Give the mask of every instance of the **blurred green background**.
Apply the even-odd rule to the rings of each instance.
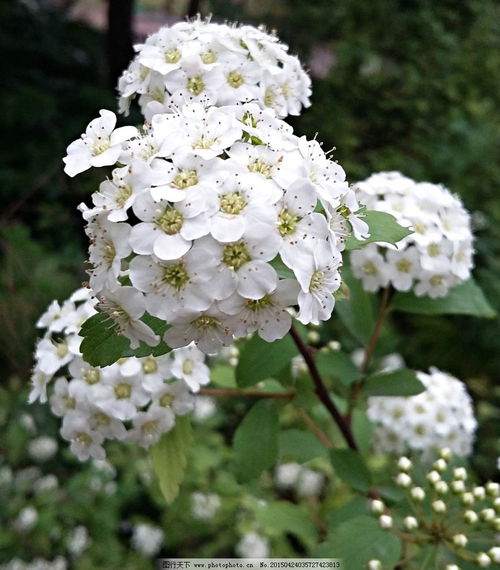
[[[230,20],[267,25],[299,56],[313,76],[312,106],[291,121],[297,133],[319,138],[344,168],[351,183],[379,170],[399,170],[414,179],[442,183],[460,195],[473,216],[476,253],[475,277],[498,312],[500,306],[500,4],[495,0],[367,0],[276,0],[271,4],[254,0],[122,2],[133,10],[136,37],[166,21],[174,22],[197,10],[217,21]],[[0,3],[2,71],[0,95],[3,142],[0,154],[0,194],[3,205],[0,211],[0,296],[1,424],[14,424],[23,413],[34,413],[24,405],[36,332],[33,324],[53,298],[64,299],[86,279],[84,268],[86,241],[77,205],[88,198],[99,182],[88,173],[74,180],[64,175],[61,162],[66,147],[103,108],[117,108],[111,71],[119,55],[110,46],[106,28],[106,2],[11,0]],[[494,457],[500,455],[499,434],[500,374],[499,321],[457,317],[442,318],[400,315],[395,325],[406,340],[396,347],[411,366],[424,369],[433,364],[468,382],[481,426],[473,462],[480,478],[495,477]],[[25,468],[30,462],[23,450],[27,443],[22,430],[1,429],[0,454],[13,468]],[[134,471],[124,496],[133,503],[140,496],[138,475]],[[38,432],[56,434],[55,424],[38,408]],[[66,455],[60,459],[61,477],[73,473],[76,463]],[[94,15],[98,28],[75,17]],[[116,512],[109,524],[111,529],[124,514]],[[140,121],[137,111],[132,120]],[[187,555],[188,545],[180,551]]]

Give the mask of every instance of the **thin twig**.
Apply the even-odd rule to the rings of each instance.
[[[203,388],[205,389],[200,389],[199,394],[219,397],[246,397],[270,399],[290,399],[294,397],[296,393],[290,392],[277,393],[275,392],[265,392],[257,390],[231,389],[221,389]]]
[[[310,347],[304,343],[292,324],[290,332],[293,339],[304,359],[308,367],[312,379],[315,385],[315,393],[326,408],[339,428],[349,447],[354,450],[358,451],[358,447],[349,424],[342,415],[331,398],[318,370]]]
[[[360,371],[364,377],[367,372],[375,349],[379,340],[383,325],[389,309],[389,301],[391,290],[390,285],[384,288],[376,321],[371,335],[365,350],[363,361],[360,367]],[[347,412],[345,417],[350,426],[352,419],[352,412],[363,385],[364,380],[362,378],[352,386],[351,395]]]
[[[298,408],[298,412],[310,430],[321,442],[326,448],[331,448],[334,447],[326,435],[321,429],[314,421],[309,415],[306,411],[301,408]]]

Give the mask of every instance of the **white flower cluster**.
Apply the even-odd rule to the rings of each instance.
[[[141,319],[145,312],[171,324],[163,340],[174,349],[195,342],[202,352],[211,353],[254,331],[269,342],[284,336],[292,325],[288,307],[299,305],[298,320],[305,324],[328,320],[334,307],[333,293],[338,289],[345,237],[353,228],[357,236],[365,235],[368,226],[354,214],[359,206],[340,166],[327,158],[318,141],[295,136],[290,126],[275,117],[275,113],[252,104],[206,109],[195,103],[170,114],[155,115],[142,133],[120,143],[119,165],[92,196],[93,207],[80,206],[87,223],[86,231],[89,237],[90,285],[100,302],[100,309],[109,314],[135,349],[141,340],[155,346],[160,340]],[[113,147],[115,114],[101,110],[101,119],[93,120],[82,140],[87,145],[69,145],[66,172],[72,174],[91,168],[93,153]],[[116,163],[113,155],[106,164]]]
[[[427,389],[420,394],[409,397],[393,397],[373,396],[369,398],[367,412],[369,419],[377,424],[373,439],[374,450],[379,453],[402,453],[408,450],[421,451],[428,454],[437,449],[447,447],[460,456],[470,456],[477,423],[473,413],[472,402],[464,383],[448,374],[431,367],[428,375],[418,371],[417,376]]]
[[[393,214],[399,224],[410,228],[414,232],[393,246],[383,243],[369,245],[351,253],[351,264],[354,275],[361,280],[364,288],[369,291],[375,291],[390,284],[399,291],[407,291],[413,288],[415,295],[434,298],[446,296],[450,288],[469,278],[473,262],[473,238],[470,225],[470,216],[463,206],[460,199],[443,186],[425,182],[418,183],[397,172],[381,172],[372,175],[367,179],[355,185],[357,199],[371,209]]]
[[[284,491],[291,490],[295,491],[299,497],[318,497],[321,493],[325,485],[325,476],[319,472],[294,462],[279,464],[276,468],[274,476],[277,486]]]
[[[61,436],[71,443],[71,450],[81,461],[89,458],[102,459],[106,456],[103,445],[105,439],[136,443],[146,448],[154,443],[174,426],[176,416],[190,413],[194,407],[194,396],[190,394],[209,382],[209,368],[204,364],[205,356],[194,346],[188,346],[159,357],[123,358],[113,365],[102,368],[93,367],[84,361],[79,350],[81,339],[78,333],[83,322],[95,312],[95,300],[88,289],[79,289],[61,306],[54,300],[36,326],[46,328],[43,338],[38,341],[35,353],[35,365],[32,377],[32,388],[29,398],[30,403],[38,399],[42,402],[47,402],[47,385],[56,376],[50,400],[51,411],[62,418]]]
[[[146,523],[138,523],[133,528],[133,533],[131,539],[131,543],[134,549],[145,556],[151,558],[157,555],[161,548],[164,541],[164,532],[160,527]]]
[[[167,112],[186,103],[198,102],[208,106],[213,105],[220,106],[255,101],[259,106],[273,108],[278,116],[299,115],[301,108],[310,106],[311,80],[302,68],[298,58],[287,53],[288,47],[278,41],[276,36],[265,32],[262,28],[211,23],[199,19],[178,23],[170,27],[165,27],[149,37],[144,44],[134,46],[137,54],[120,78],[118,83],[120,112],[128,113],[130,102],[138,95],[143,116],[149,121],[154,114]]]

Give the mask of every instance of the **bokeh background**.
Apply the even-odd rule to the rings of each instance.
[[[398,170],[417,180],[442,183],[460,195],[473,216],[476,253],[475,276],[494,308],[500,311],[500,4],[495,0],[312,0],[202,0],[198,1],[139,0],[4,0],[0,5],[2,67],[0,97],[3,139],[0,152],[0,372],[0,565],[18,556],[28,561],[37,557],[50,560],[63,555],[74,568],[146,568],[151,551],[142,551],[139,524],[154,524],[163,532],[161,555],[235,556],[234,546],[251,526],[256,497],[274,492],[270,480],[246,496],[224,466],[229,454],[228,445],[244,402],[224,403],[204,418],[185,491],[174,507],[166,511],[141,452],[115,447],[110,453],[115,468],[78,462],[60,445],[47,459],[32,441],[48,434],[57,441],[57,424],[44,408],[25,404],[36,333],[34,323],[53,298],[63,300],[85,280],[86,241],[77,205],[88,198],[99,182],[88,173],[73,180],[64,175],[61,160],[66,147],[103,108],[116,109],[115,81],[133,53],[131,46],[159,28],[199,12],[217,22],[226,20],[267,25],[301,58],[313,78],[312,106],[291,121],[297,134],[318,137],[344,168],[352,183],[380,170]],[[425,370],[431,363],[467,381],[481,426],[472,463],[480,480],[496,477],[496,457],[500,455],[500,324],[498,319],[484,320],[456,316],[447,318],[399,315],[395,325],[405,340],[396,347],[410,366]],[[193,493],[202,488],[223,497],[211,517],[192,516]],[[301,542],[293,535],[272,538],[281,555],[301,555]],[[137,110],[131,120],[141,122]]]

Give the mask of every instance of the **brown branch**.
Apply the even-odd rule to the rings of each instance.
[[[203,388],[205,389],[200,389],[199,394],[217,397],[243,397],[275,399],[290,399],[294,397],[296,393],[290,392],[279,393],[273,392],[265,392],[257,390],[231,389],[221,389]]]
[[[310,374],[315,386],[315,393],[326,408],[339,428],[345,440],[350,448],[357,451],[358,447],[351,429],[350,425],[342,415],[333,401],[320,375],[315,362],[311,348],[303,342],[293,325],[289,331],[293,339],[304,359],[309,369]]]

